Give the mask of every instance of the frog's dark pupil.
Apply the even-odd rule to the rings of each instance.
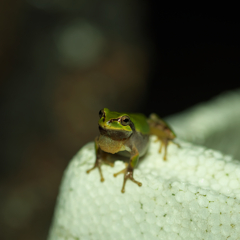
[[[124,123],[125,121],[126,123],[130,120],[128,119],[124,119]]]

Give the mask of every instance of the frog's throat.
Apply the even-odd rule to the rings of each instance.
[[[130,132],[128,131],[118,130],[106,129],[100,126],[99,127],[100,134],[108,137],[112,139],[113,140],[120,141],[125,140],[129,138],[133,132],[131,130]]]
[[[127,139],[125,140],[114,140],[110,137],[104,135],[100,135],[97,140],[97,142],[101,149],[105,152],[106,152],[114,154],[121,151],[130,151],[130,149],[126,144]]]

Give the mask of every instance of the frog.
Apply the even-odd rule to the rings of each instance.
[[[121,191],[123,194],[125,191],[125,187],[127,180],[130,180],[139,186],[143,184],[135,179],[133,174],[138,162],[139,158],[145,155],[149,146],[149,139],[151,135],[156,135],[156,141],[160,141],[159,153],[161,153],[163,145],[165,149],[163,160],[167,161],[167,148],[170,142],[173,142],[176,137],[176,135],[168,124],[156,114],[152,113],[148,119],[143,113],[122,113],[111,111],[107,108],[104,108],[99,111],[99,117],[98,126],[100,135],[95,138],[95,151],[96,159],[93,167],[86,171],[88,173],[97,168],[99,170],[100,180],[102,183],[104,179],[101,168],[102,164],[107,164],[113,167],[115,165],[106,159],[107,153],[114,154],[118,153],[118,154],[130,157],[129,162],[125,164],[126,167],[112,176],[116,177],[120,174],[123,174],[123,183]],[[180,144],[174,143],[179,147]]]

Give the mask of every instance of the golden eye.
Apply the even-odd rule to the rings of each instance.
[[[99,118],[101,119],[104,115],[104,109],[103,109],[99,111]]]
[[[130,124],[130,118],[127,116],[123,116],[121,119],[121,124],[124,126],[126,126]]]

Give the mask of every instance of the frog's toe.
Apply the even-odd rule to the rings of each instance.
[[[115,177],[116,177],[120,174],[124,174],[126,172],[126,168],[124,168],[124,169],[112,175]]]
[[[135,183],[140,187],[142,186],[142,183],[138,181],[135,180],[131,174],[128,178],[129,179]]]
[[[86,171],[87,174],[91,173],[90,172],[96,168],[98,168],[100,176],[100,181],[103,182],[104,180],[101,168],[101,161],[99,160],[97,160],[93,167]]]
[[[140,187],[142,186],[142,183],[137,181],[132,177],[125,175],[124,178],[124,180],[121,192],[124,193],[125,193],[125,187],[127,179],[129,179],[135,183]]]
[[[96,166],[93,167],[85,172],[87,173],[88,174],[97,167],[94,167]]]
[[[140,187],[142,186],[142,183],[138,181],[136,181],[133,177],[133,169],[129,170],[127,167],[125,170],[124,168],[124,172],[125,172],[123,184],[121,192],[124,193],[125,191],[126,180],[127,181],[129,179],[135,183]]]

